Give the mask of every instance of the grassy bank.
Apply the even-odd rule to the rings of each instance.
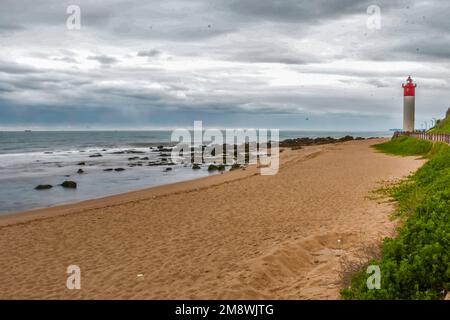
[[[433,143],[406,137],[400,137],[374,147],[378,150],[395,155],[411,155],[427,157],[431,159],[415,173],[401,183],[388,189],[388,193],[397,203],[397,214],[403,218],[404,222],[396,238],[387,238],[383,241],[381,258],[368,263],[372,265],[378,265],[381,270],[381,289],[368,290],[366,283],[368,276],[365,268],[353,274],[349,288],[342,289],[341,294],[344,299],[438,299],[443,298],[450,288],[450,147],[442,143]]]
[[[438,122],[435,127],[429,130],[430,133],[450,133],[450,117],[448,117]]]
[[[408,156],[414,155],[419,156],[425,156],[432,150],[433,144],[428,141],[410,138],[406,136],[401,136],[399,137],[381,144],[375,145],[374,148],[382,152],[395,155]]]

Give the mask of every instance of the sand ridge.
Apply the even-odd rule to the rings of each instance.
[[[392,203],[372,200],[368,195],[382,181],[391,181],[402,177],[417,169],[424,161],[412,158],[393,157],[374,152],[369,146],[379,139],[310,147],[295,151],[286,150],[282,153],[279,174],[272,176],[260,176],[256,167],[197,180],[69,205],[32,211],[0,219],[0,299],[41,298],[70,299],[264,299],[334,299],[339,297],[340,260],[342,256],[351,255],[365,246],[380,243],[382,237],[394,234],[396,223],[388,219],[393,210]],[[65,269],[71,264],[80,265],[82,275],[81,290],[67,290]]]

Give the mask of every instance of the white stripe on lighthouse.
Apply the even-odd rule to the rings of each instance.
[[[415,123],[415,96],[404,96],[404,103],[403,126],[403,130],[406,131],[410,132],[414,131],[415,127],[414,125]]]

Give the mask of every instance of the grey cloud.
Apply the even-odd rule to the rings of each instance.
[[[8,32],[21,31],[27,29],[23,26],[18,24],[16,24],[0,23],[0,32]]]
[[[143,50],[138,52],[137,55],[137,56],[142,57],[154,57],[160,55],[162,52],[158,50],[154,49],[150,50]]]
[[[78,64],[79,62],[78,60],[72,57],[67,56],[64,56],[60,57],[53,57],[52,59],[55,61],[59,61],[63,62],[70,63]]]
[[[251,48],[242,50],[234,54],[231,54],[227,59],[234,61],[238,61],[252,63],[276,63],[290,65],[303,65],[308,63],[312,63],[321,61],[318,57],[314,57],[306,53],[302,52],[289,52],[287,48],[278,47],[272,48],[269,46],[265,46],[260,49],[255,49]]]
[[[12,92],[14,91],[14,87],[9,84],[4,83],[0,83],[0,92]]]
[[[19,64],[12,61],[1,61],[0,59],[0,73],[19,74],[26,74],[38,72],[36,68]]]
[[[116,63],[120,61],[116,58],[111,56],[103,55],[97,55],[95,56],[88,56],[87,59],[96,61],[103,65],[108,65]]]
[[[294,0],[272,1],[250,0],[245,1],[237,0],[227,1],[225,6],[234,13],[239,15],[244,16],[248,19],[250,17],[280,22],[288,22],[305,24],[335,18],[344,15],[359,13],[365,13],[368,6],[374,4],[372,1],[350,0],[331,1],[325,0],[317,0],[313,1],[307,0]],[[398,5],[401,1],[396,0],[394,1],[381,1],[381,6],[385,9]]]
[[[398,53],[397,59],[401,59],[406,56],[412,59],[419,61],[437,60],[450,61],[450,47],[446,45],[443,45],[443,43],[449,43],[450,37],[442,35],[441,37],[433,39],[428,38],[414,41],[409,41],[397,46],[393,48],[393,52]]]

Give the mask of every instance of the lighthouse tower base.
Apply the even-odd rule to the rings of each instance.
[[[408,132],[412,132],[416,129],[414,128],[415,120],[415,97],[413,96],[404,96],[404,103],[403,126],[403,130]]]

